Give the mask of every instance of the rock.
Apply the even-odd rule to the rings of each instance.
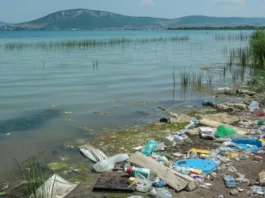
[[[192,136],[200,134],[199,133],[198,128],[193,128],[195,129],[191,129],[186,133]]]
[[[0,192],[2,192],[8,189],[9,188],[9,184],[5,182],[4,183],[0,183]]]
[[[195,181],[191,181],[185,189],[186,190],[190,192],[190,191],[194,191],[197,187],[197,183]]]
[[[183,114],[181,115],[177,118],[174,118],[170,117],[170,123],[186,123],[184,122],[190,123],[190,121],[195,119],[197,118],[186,115]]]
[[[242,103],[230,103],[226,102],[225,105],[232,108],[242,110],[247,110],[247,105]]]
[[[173,136],[168,136],[164,138],[163,141],[166,147],[167,146],[174,146],[175,145],[175,141]]]
[[[215,113],[217,114],[204,115],[203,118],[210,120],[219,122],[225,124],[233,125],[238,123],[241,120],[236,116],[230,115],[227,113]]]
[[[244,101],[245,104],[248,105],[253,101],[253,98],[249,96],[245,96]]]
[[[166,118],[162,118],[158,121],[160,121],[160,123],[168,123],[169,121],[170,120]]]
[[[223,88],[218,88],[214,89],[214,92],[218,94],[225,94],[229,95],[237,93],[235,92],[237,91],[229,87],[221,87]]]
[[[260,185],[264,186],[265,184],[265,171],[263,171],[259,173],[259,181]]]
[[[244,89],[239,90],[241,89],[237,90],[237,93],[240,94],[245,95],[252,96],[256,94],[256,92]]]
[[[221,111],[230,112],[234,111],[233,110],[233,108],[226,106],[228,105],[222,104],[218,104],[214,106],[216,107],[215,108]]]
[[[230,191],[230,195],[234,196],[238,194],[240,192],[236,189],[234,189]]]

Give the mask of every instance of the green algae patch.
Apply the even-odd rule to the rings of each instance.
[[[88,164],[87,162],[79,162],[81,163],[74,164],[71,168],[69,172],[69,177],[70,175],[69,181],[72,182],[81,182],[83,184],[91,185],[95,179],[96,180],[99,177],[95,174],[90,173],[89,169]]]
[[[134,152],[133,147],[141,146],[145,144],[145,142],[152,139],[157,140],[161,140],[166,136],[182,129],[185,127],[186,123],[170,124],[158,123],[154,123],[146,126],[140,127],[132,127],[117,131],[110,131],[105,135],[101,137],[99,137],[95,140],[91,142],[90,143],[96,147],[100,148],[100,149],[109,154],[115,154],[124,152],[125,153],[130,153]]]
[[[55,171],[67,168],[68,166],[69,165],[63,162],[51,162],[53,163],[49,163],[48,166],[51,170]]]
[[[109,115],[109,113],[107,112],[93,112],[93,114],[104,115]]]

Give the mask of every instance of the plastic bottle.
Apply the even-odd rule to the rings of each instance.
[[[141,174],[137,172],[136,171],[135,176],[139,182],[136,187],[136,190],[140,192],[149,192],[153,184],[154,183],[150,180],[146,178]]]
[[[198,127],[198,121],[196,120],[192,120],[189,125],[186,126],[185,129],[192,129],[196,127],[197,125]]]
[[[178,166],[174,167],[174,171],[175,169],[176,171],[181,173],[185,175],[189,175],[191,171],[195,171],[193,172],[197,171],[194,169],[183,167]]]
[[[155,190],[152,190],[151,195],[155,196],[159,198],[172,198],[172,196],[168,190],[164,188],[155,188]]]
[[[256,123],[258,125],[263,125],[264,124],[264,120],[257,120]]]
[[[218,149],[214,150],[215,149],[211,150],[210,157],[210,158],[215,159],[218,154],[219,154],[219,150]]]
[[[259,110],[259,102],[255,101],[253,101],[249,104],[248,108],[250,113],[252,114],[256,111],[254,110]]]
[[[149,178],[150,174],[150,169],[140,168],[132,166],[128,168],[126,168],[123,170],[129,174],[129,175],[134,177],[136,173],[140,173],[142,175],[146,178]]]
[[[173,136],[176,142],[178,143],[182,143],[184,139],[183,137],[178,135],[175,135]]]
[[[96,171],[97,172],[102,172],[109,171],[113,169],[116,163],[121,162],[122,162],[128,159],[130,157],[126,154],[120,154],[113,156],[106,159],[93,165],[93,167]]]
[[[153,151],[158,147],[158,142],[154,140],[149,140],[151,141],[148,141],[142,149],[142,154],[147,155],[145,156],[150,156]]]

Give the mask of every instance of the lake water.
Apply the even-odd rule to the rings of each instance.
[[[154,116],[158,111],[156,107],[160,106],[166,108],[188,101],[184,106],[195,106],[199,107],[202,101],[211,99],[210,96],[204,96],[188,91],[184,96],[180,83],[180,72],[184,68],[191,72],[201,71],[201,67],[208,66],[218,69],[225,67],[228,60],[227,50],[246,45],[248,41],[232,40],[216,40],[216,35],[229,36],[252,33],[249,31],[75,31],[23,31],[19,32],[0,32],[0,151],[0,180],[8,175],[7,170],[12,170],[14,166],[14,158],[21,160],[26,156],[35,153],[44,151],[49,160],[72,154],[58,146],[63,142],[74,142],[90,140],[101,134],[102,128],[118,128],[128,126],[140,125],[157,120],[159,116]],[[84,49],[76,48],[61,48],[45,49],[33,47],[12,50],[5,47],[9,43],[24,43],[31,44],[43,42],[95,39],[100,40],[118,39],[122,38],[134,40],[157,38],[169,38],[173,36],[187,36],[191,39],[187,41],[157,41],[143,43],[139,42],[132,42],[123,44],[89,47]],[[213,85],[231,84],[231,74],[225,80],[221,78],[222,74],[214,74]],[[88,128],[98,132],[92,135],[87,133]],[[173,83],[172,72],[174,67],[175,73],[175,87]],[[52,155],[52,151],[57,151],[58,155]],[[102,115],[93,112],[107,112]],[[72,156],[80,154],[74,152]]]

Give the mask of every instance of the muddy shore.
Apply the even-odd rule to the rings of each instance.
[[[192,109],[183,113],[177,118],[171,118],[168,123],[163,123],[159,122],[140,127],[132,127],[117,131],[114,131],[98,138],[90,142],[90,144],[100,149],[110,156],[120,153],[126,153],[131,154],[135,152],[133,148],[135,147],[144,145],[146,141],[153,139],[160,141],[165,137],[184,128],[193,118],[197,119],[206,118],[226,124],[235,126],[240,121],[253,120],[264,120],[264,117],[257,117],[249,114],[248,110],[238,110],[231,112],[225,112],[224,110],[212,107],[205,107],[201,109]],[[92,167],[88,167],[89,160],[84,157],[83,161],[77,162],[69,167],[67,164],[67,159],[63,160],[57,164],[50,164],[53,173],[56,173],[72,182],[80,182],[81,184],[67,196],[67,198],[82,197],[93,197],[98,198],[103,197],[116,198],[123,198],[134,195],[139,195],[143,197],[149,197],[148,194],[138,193],[125,194],[118,192],[93,192],[93,187],[100,175],[99,173],[95,173]],[[168,188],[173,197],[189,197],[193,198],[202,197],[217,197],[222,194],[225,197],[232,197],[230,194],[231,189],[227,188],[226,187],[223,180],[223,175],[227,173],[227,170],[217,171],[217,176],[208,178],[206,181],[213,185],[209,188],[198,188],[191,192],[184,191],[176,192],[172,189]],[[240,184],[240,188],[244,189],[244,191],[237,194],[233,197],[248,197],[249,186],[258,182],[258,175],[264,168],[264,161],[258,162],[254,161],[251,157],[245,160],[238,161],[234,159],[230,159],[229,163],[233,165],[239,173],[244,173],[249,182]],[[179,153],[186,154],[190,148],[194,148],[210,150],[218,148],[218,144],[211,140],[204,140],[199,138],[197,129],[189,131],[188,136],[191,138],[192,142],[183,144],[168,148],[164,151],[160,152],[160,154],[166,156],[172,162],[176,161],[178,158],[171,154],[178,152]],[[74,150],[79,154],[78,148],[69,144],[68,147]],[[232,175],[236,177],[235,173]]]

